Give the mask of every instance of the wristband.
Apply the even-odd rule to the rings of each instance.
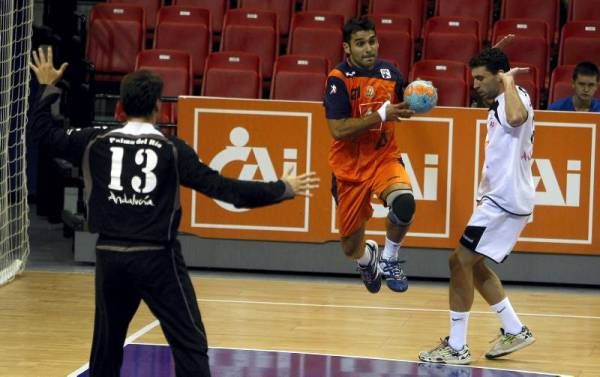
[[[387,101],[382,104],[382,105],[377,111],[383,123],[384,122],[386,121],[386,110],[390,102],[388,99]]]

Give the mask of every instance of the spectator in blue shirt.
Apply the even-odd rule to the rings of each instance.
[[[598,68],[594,63],[588,62],[580,62],[575,68],[573,74],[572,86],[574,90],[573,96],[566,97],[558,100],[548,106],[548,110],[570,111],[600,112],[600,100],[593,97],[598,88],[600,79],[600,73]]]

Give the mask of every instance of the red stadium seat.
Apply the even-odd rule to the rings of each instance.
[[[143,49],[145,38],[145,21],[143,8],[138,6],[123,4],[113,4],[101,3],[95,5],[90,12],[86,48],[86,58],[94,67],[96,81],[119,81],[124,74],[133,71],[137,54]]]
[[[538,77],[539,77],[536,66],[527,63],[515,61],[510,62],[511,67],[528,67],[530,70],[526,73],[521,73],[515,77],[515,83],[519,86],[523,87],[529,94],[531,99],[532,105],[535,109],[539,109],[540,93],[541,87],[538,83]]]
[[[461,80],[451,78],[435,77],[425,77],[421,78],[432,82],[436,88],[438,93],[438,100],[437,105],[440,106],[468,107],[470,104],[470,90],[468,84]]]
[[[561,36],[558,65],[576,64],[582,61],[590,61],[600,66],[600,21],[571,21],[564,25]]]
[[[330,12],[344,16],[344,22],[360,14],[360,0],[303,0],[303,11]]]
[[[210,11],[202,8],[181,6],[169,6],[164,7],[159,10],[154,40],[154,48],[159,49],[171,49],[185,51],[189,53],[192,59],[193,67],[193,74],[197,77],[202,76],[206,58],[211,50],[210,15]],[[194,43],[190,43],[189,39],[185,36],[193,37]]]
[[[547,24],[545,21],[532,19],[503,19],[497,21],[494,25],[492,35],[492,41],[496,42],[506,35],[513,34],[520,36],[541,37],[545,39],[548,45],[552,40],[549,33],[549,29]]]
[[[576,65],[559,65],[553,70],[551,77],[549,91],[548,104],[552,103],[559,99],[572,95],[574,92],[572,86],[572,75]],[[600,96],[597,90],[596,96]]]
[[[426,21],[423,34],[425,38],[431,32],[468,34],[476,36],[480,46],[482,41],[479,29],[479,21],[473,18],[468,17],[448,16],[437,16],[430,18]]]
[[[191,95],[193,86],[192,77],[192,64],[191,57],[187,52],[174,50],[153,49],[140,52],[137,56],[136,61],[136,70],[146,69],[154,72],[163,78],[163,97],[177,97],[181,95]],[[177,123],[177,118],[176,110],[177,106],[177,102],[163,102],[159,116],[159,122],[164,123]]]
[[[146,27],[152,31],[155,27],[157,13],[160,8],[163,4],[163,0],[108,0],[109,3],[122,4],[126,4],[140,6],[144,8],[146,20]]]
[[[481,40],[488,41],[492,22],[493,0],[479,0],[475,1],[467,0],[436,0],[435,11],[435,15],[440,16],[461,17],[465,18],[469,17],[479,21],[479,36]]]
[[[329,68],[329,63],[326,58],[319,57],[292,55],[279,56],[275,63],[270,95],[270,99],[320,101],[323,99],[323,92]]]
[[[413,61],[414,51],[413,44],[413,40],[409,33],[391,30],[378,30],[377,34],[379,42],[379,58],[393,63],[399,68],[404,77],[406,77]]]
[[[381,30],[389,30],[400,31],[408,33],[412,35],[412,22],[410,18],[402,15],[391,13],[387,14],[383,13],[369,14],[368,16],[375,24],[378,35]]]
[[[538,78],[537,82],[540,87],[546,87],[546,81],[549,64],[549,49],[545,39],[541,37],[517,36],[507,45],[503,49],[509,60],[512,66],[516,62],[520,62],[536,67]],[[495,44],[497,41],[493,41]]]
[[[554,44],[558,39],[559,13],[559,0],[529,0],[525,1],[521,0],[503,0],[501,14],[501,19],[536,19],[544,21],[548,24],[550,39]]]
[[[336,65],[343,59],[342,34],[342,29],[344,22],[343,16],[326,12],[298,12],[293,15],[288,42],[288,54],[299,55],[308,55],[325,57],[332,65]]]
[[[394,14],[377,14],[368,16],[375,22],[379,44],[379,58],[389,61],[396,65],[406,78],[414,58],[414,46],[412,34],[412,24],[410,19],[406,17]]]
[[[295,0],[239,0],[239,8],[246,10],[250,10],[271,11],[277,13],[279,21],[279,31],[281,35],[287,35],[289,32],[289,28],[293,11],[294,13]]]
[[[466,63],[480,50],[480,44],[476,36],[471,34],[463,34],[447,33],[431,32],[424,36],[423,55],[423,59],[430,59],[453,60]]]
[[[571,21],[575,20],[596,21],[600,21],[600,0],[569,0],[569,7],[568,20]]]
[[[412,66],[409,77],[409,82],[418,78],[424,80],[431,81],[438,90],[438,106],[454,106],[465,107],[470,106],[468,66],[464,63],[454,61],[436,60],[422,60],[417,62]]]
[[[173,0],[172,5],[191,6],[203,8],[210,10],[211,15],[212,27],[211,29],[214,36],[215,35],[220,34],[222,29],[223,21],[225,13],[228,8],[229,2],[228,0]]]
[[[433,60],[426,59],[416,62],[412,67],[410,73],[410,81],[414,80],[422,76],[436,77],[440,76],[451,78],[459,79],[469,83],[470,81],[469,66],[465,63],[449,60]]]
[[[412,22],[412,31],[411,35],[416,39],[420,38],[423,24],[425,20],[427,3],[425,0],[405,0],[401,1],[395,0],[371,0],[369,6],[369,14],[395,14],[410,18]]]
[[[236,51],[252,53],[259,55],[261,62],[261,71],[264,78],[270,79],[272,74],[273,65],[279,51],[279,41],[278,20],[276,12],[260,11],[253,11],[241,9],[231,9],[226,12],[221,39],[220,51]]]
[[[206,62],[202,85],[201,95],[208,96],[242,98],[261,98],[262,86],[262,80],[260,59],[258,55],[240,52],[216,52],[209,55]]]

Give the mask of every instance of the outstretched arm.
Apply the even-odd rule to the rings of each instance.
[[[181,184],[212,198],[230,203],[237,207],[251,208],[264,206],[290,199],[297,195],[312,196],[312,191],[318,188],[320,180],[313,171],[296,176],[290,176],[286,174],[279,180],[274,182],[267,182],[247,181],[225,177],[213,169],[199,161],[198,157],[195,151],[183,141],[177,138],[171,139],[177,148],[178,160],[178,167]]]

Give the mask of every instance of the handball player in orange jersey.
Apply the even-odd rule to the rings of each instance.
[[[329,74],[324,96],[324,103],[329,129],[334,139],[330,149],[329,162],[333,172],[332,192],[337,204],[337,216],[341,237],[341,245],[346,256],[356,261],[364,284],[371,293],[380,291],[382,277],[386,279],[388,287],[394,291],[403,292],[408,288],[406,277],[400,266],[398,252],[402,241],[413,219],[415,208],[415,203],[409,178],[400,159],[400,154],[394,139],[394,130],[401,118],[410,118],[414,113],[402,100],[404,80],[398,68],[387,62],[378,59],[378,43],[374,23],[366,17],[350,19],[343,28],[343,43],[346,59],[335,67]],[[386,221],[386,235],[385,246],[382,253],[375,241],[364,239],[365,225],[372,215],[371,199],[375,194],[389,209]]]

